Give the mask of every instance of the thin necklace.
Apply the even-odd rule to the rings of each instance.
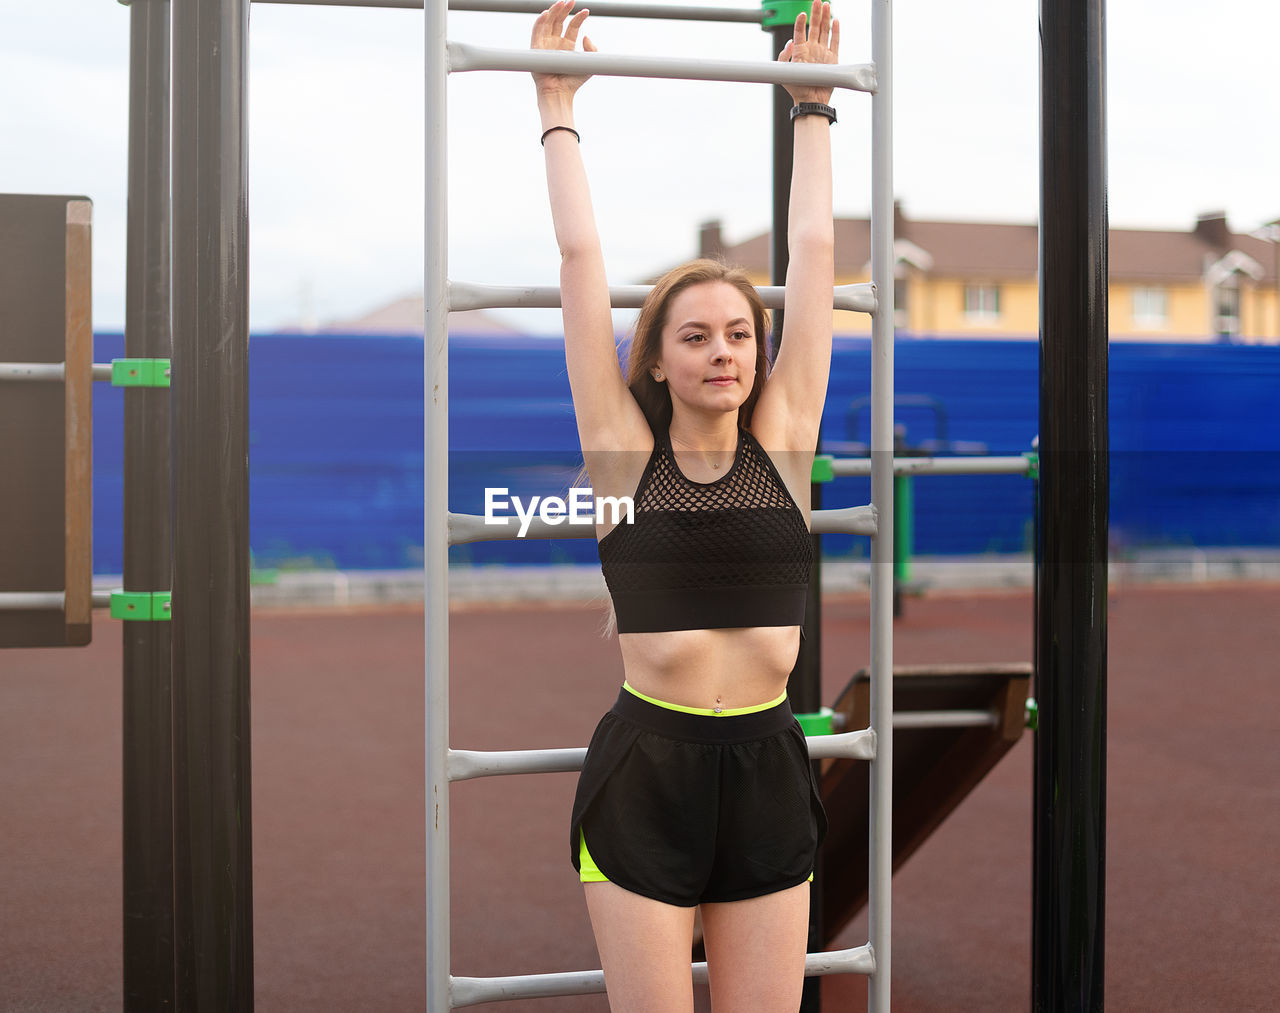
[[[673,436],[671,438],[673,442],[681,445],[685,450],[701,456],[704,463],[715,469],[719,469],[721,465],[719,461],[712,461],[706,457],[706,452],[697,448],[693,447]]]

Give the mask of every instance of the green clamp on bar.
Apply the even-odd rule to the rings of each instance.
[[[151,592],[133,592],[121,590],[112,590],[110,601],[110,614],[112,618],[130,621],[166,621],[171,619],[171,591]]]
[[[1028,460],[1028,467],[1027,476],[1033,480],[1039,480],[1039,458],[1038,451],[1025,452],[1022,456]]]
[[[894,518],[893,539],[894,546],[893,561],[893,573],[896,581],[903,583],[911,581],[911,563],[914,541],[913,477],[908,474],[894,474],[893,479],[893,514]]]
[[[818,713],[797,713],[795,716],[806,736],[829,735],[833,733],[833,721],[834,711],[828,707],[822,707]]]
[[[808,14],[811,8],[811,0],[762,0],[762,27],[766,30],[780,26],[792,26],[800,13]]]
[[[250,569],[250,586],[273,585],[278,582],[279,574],[278,568],[257,568],[254,550],[250,549],[249,557]]]
[[[1037,701],[1033,698],[1028,698],[1025,705],[1025,726],[1032,731],[1038,731],[1038,706]]]
[[[811,473],[811,483],[829,483],[835,479],[833,466],[834,457],[830,455],[816,455],[813,461]]]
[[[124,358],[112,360],[112,385],[120,387],[170,387],[171,360],[166,358]]]
[[[250,574],[250,582],[251,586],[274,585],[278,583],[279,577],[279,570],[276,568],[268,568],[260,569],[251,567]]]

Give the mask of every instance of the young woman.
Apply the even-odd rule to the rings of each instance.
[[[801,732],[786,702],[785,687],[796,657],[812,552],[808,531],[810,471],[829,374],[832,321],[833,255],[829,89],[793,86],[794,153],[783,341],[771,369],[766,353],[768,314],[744,274],[708,260],[677,267],[658,282],[639,315],[626,378],[619,371],[603,260],[573,116],[573,97],[586,78],[535,74],[552,215],[562,259],[561,284],[567,365],[583,455],[596,497],[634,497],[635,521],[598,530],[601,561],[614,603],[626,679],[618,700],[594,734],[575,799],[571,839],[614,1011],[693,1010],[689,963],[695,911],[700,907],[715,1013],[795,1011],[801,995],[813,862],[825,824]],[[839,33],[828,4],[814,2],[810,16],[800,15],[780,61],[836,63]],[[573,50],[588,13],[560,0],[536,19],[531,40],[534,49]]]

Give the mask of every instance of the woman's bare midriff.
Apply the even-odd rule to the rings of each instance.
[[[688,707],[729,709],[753,706],[776,699],[784,692],[798,652],[800,632],[799,626],[676,631],[620,634],[619,639],[627,683],[641,693],[669,703]]]

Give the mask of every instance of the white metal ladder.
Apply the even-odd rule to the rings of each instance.
[[[805,975],[854,972],[869,975],[869,1009],[889,1013],[892,741],[893,363],[892,0],[872,0],[872,64],[833,66],[673,59],[527,50],[492,50],[447,41],[445,2],[425,1],[425,404],[424,515],[426,653],[425,661],[427,1006],[430,1013],[497,1000],[604,992],[602,970],[480,978],[453,976],[450,964],[450,782],[481,776],[578,770],[586,748],[504,751],[453,750],[449,747],[448,634],[448,549],[450,544],[505,536],[503,531],[477,516],[451,515],[448,510],[448,314],[451,310],[559,305],[559,289],[452,284],[447,274],[447,83],[450,72],[487,70],[768,83],[812,83],[870,92],[872,105],[872,285],[843,287],[832,293],[835,307],[872,313],[871,506],[814,512],[814,533],[849,532],[871,536],[871,722],[869,728],[808,739],[812,758],[849,757],[871,761],[870,828],[868,884],[869,938],[865,946],[807,955]],[[760,22],[760,13],[648,3],[592,4],[594,14]],[[450,0],[457,9],[520,12],[542,9],[527,0]],[[609,290],[614,307],[638,306],[648,289],[642,286],[622,286]],[[553,527],[535,521],[527,533],[530,537],[570,537],[568,525]],[[781,288],[762,288],[767,305],[781,306]],[[693,964],[694,981],[706,981],[706,964]],[[573,535],[591,538],[593,529],[583,525]]]

